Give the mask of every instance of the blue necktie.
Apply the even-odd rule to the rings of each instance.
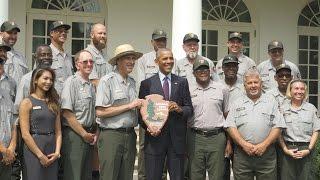
[[[165,100],[169,100],[169,85],[168,78],[167,75],[164,79],[163,88],[164,95],[165,97],[164,96]]]

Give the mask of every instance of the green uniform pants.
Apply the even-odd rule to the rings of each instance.
[[[254,180],[254,177],[256,177],[256,180],[276,180],[276,168],[277,170],[276,161],[276,153],[274,145],[270,145],[262,156],[250,156],[245,153],[239,146],[235,146],[234,156],[233,163],[233,167],[234,179],[237,180]]]
[[[101,128],[98,142],[98,146],[100,169],[100,180],[132,180],[133,178],[134,165],[136,153],[136,134],[134,130],[127,132],[122,132],[114,130],[102,130]]]
[[[9,165],[7,166],[0,162],[0,180],[10,180],[11,178],[12,169],[12,165]]]
[[[188,169],[189,171],[189,178],[192,180],[204,180],[206,176],[206,170],[208,170],[209,180],[222,180],[224,175],[225,166],[224,155],[226,144],[226,138],[225,133],[221,132],[216,135],[211,135],[209,136],[198,134],[189,129],[188,128],[187,144],[189,159]]]
[[[66,180],[91,180],[92,178],[92,164],[93,146],[92,146],[84,141],[83,140],[81,136],[80,136],[76,133],[70,128],[63,128],[62,145],[61,153],[62,157],[61,161],[62,163],[63,175],[63,179]]]
[[[312,160],[314,156],[314,152],[311,153],[311,154],[301,159],[294,159],[285,154],[282,155],[281,162],[282,166],[281,171],[281,180],[316,180],[311,171],[312,164]],[[294,147],[290,145],[287,145],[288,149],[293,149],[297,148],[300,150],[308,149],[308,146],[296,146]]]
[[[140,126],[139,129],[139,145],[138,162],[138,180],[146,180],[145,166],[144,149],[145,131],[145,129]],[[162,180],[166,180],[167,178],[167,167],[165,162],[164,166],[162,178]]]

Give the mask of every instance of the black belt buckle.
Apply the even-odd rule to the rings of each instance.
[[[194,128],[191,129],[196,133],[201,135],[206,136],[218,135],[219,133],[223,131],[222,128],[218,128],[210,130],[202,130]]]
[[[115,129],[117,131],[128,133],[132,132],[133,131],[133,127],[129,127],[125,128],[121,128]]]

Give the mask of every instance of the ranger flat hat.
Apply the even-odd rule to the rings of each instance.
[[[207,60],[203,59],[199,59],[195,60],[195,61],[193,65],[193,70],[197,70],[198,68],[202,66],[207,66],[205,67],[209,68],[209,64]]]
[[[283,43],[280,41],[275,40],[271,41],[268,45],[268,51],[272,50],[273,49],[283,49]]]
[[[280,65],[276,67],[276,72],[277,74],[280,70],[285,69],[289,70],[291,73],[291,67],[289,65],[285,64],[280,64]]]
[[[1,32],[6,32],[14,30],[14,29],[18,31],[19,33],[20,31],[20,29],[16,23],[12,21],[5,21],[1,26]]]
[[[228,55],[223,58],[222,65],[229,63],[235,63],[239,64],[239,62],[237,56],[230,54]]]
[[[154,40],[162,38],[167,38],[167,33],[163,30],[159,29],[155,29],[152,34],[152,39]]]
[[[50,32],[60,27],[64,27],[67,31],[68,30],[72,27],[71,26],[67,24],[62,21],[56,21],[52,23],[50,27]]]
[[[183,43],[185,43],[187,41],[192,40],[196,40],[194,41],[199,42],[200,41],[197,35],[193,33],[189,33],[185,35],[183,39]]]
[[[10,51],[11,49],[11,47],[5,44],[1,36],[0,38],[0,48],[4,48],[6,51]]]
[[[238,32],[234,32],[230,34],[228,40],[230,40],[236,38],[240,40],[241,42],[242,40],[242,34]]]
[[[143,54],[134,50],[134,48],[129,44],[123,44],[116,47],[116,48],[114,52],[114,57],[109,60],[109,64],[114,65],[116,65],[117,60],[122,57],[128,55],[133,55],[137,58],[136,59],[140,58]]]

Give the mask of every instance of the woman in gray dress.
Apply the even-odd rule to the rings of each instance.
[[[60,156],[61,143],[62,139],[61,134],[60,111],[59,102],[59,97],[54,87],[55,75],[53,70],[49,68],[40,68],[33,72],[32,80],[30,86],[30,96],[21,102],[19,112],[19,118],[22,136],[24,141],[24,149],[23,153],[25,166],[23,173],[23,180],[57,180],[58,172],[58,162],[57,160]]]

